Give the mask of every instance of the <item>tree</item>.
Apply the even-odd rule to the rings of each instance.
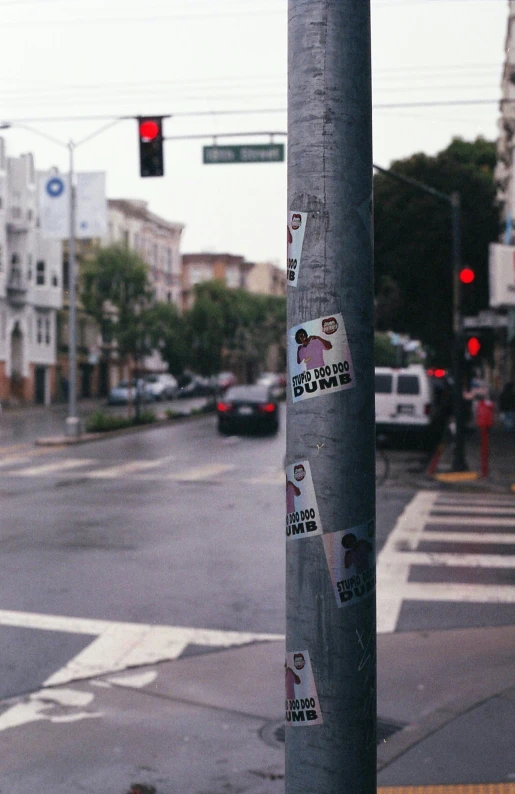
[[[263,369],[271,346],[276,345],[279,349],[278,356],[281,363],[285,358],[286,301],[280,297],[253,294],[241,289],[229,289],[220,281],[214,280],[195,286],[195,303],[185,318],[189,329],[193,367],[203,374],[208,375],[218,371],[223,364],[239,370],[247,380],[252,380],[259,369]]]
[[[99,250],[84,263],[81,276],[81,299],[85,309],[96,320],[104,342],[116,342],[118,355],[137,370],[143,357],[152,352],[150,333],[149,313],[152,297],[148,279],[147,265],[135,252],[125,247],[113,245]]]
[[[408,333],[433,349],[437,361],[445,367],[450,364],[452,328],[452,241],[449,205],[445,202],[393,180],[386,175],[379,174],[374,177],[374,217],[377,329]],[[476,271],[474,309],[475,313],[488,305],[488,244],[498,239],[500,224],[493,173],[496,162],[495,144],[481,138],[469,143],[456,137],[447,148],[433,158],[419,152],[407,159],[392,163],[391,170],[425,183],[447,194],[458,191],[462,200],[462,226],[463,262]]]
[[[145,322],[148,329],[148,335],[152,349],[159,351],[161,357],[168,365],[169,370],[173,375],[178,376],[182,374],[190,359],[190,335],[185,321],[180,315],[175,304],[158,302],[145,311]]]

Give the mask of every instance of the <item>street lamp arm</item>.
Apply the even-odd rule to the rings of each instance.
[[[446,194],[426,184],[414,179],[397,173],[391,170],[383,168],[373,163],[373,168],[391,178],[415,188],[423,192],[427,193],[452,204],[453,200],[451,195]]]

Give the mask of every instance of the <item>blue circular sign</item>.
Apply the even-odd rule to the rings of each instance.
[[[61,178],[57,177],[53,177],[47,182],[46,187],[46,191],[50,197],[59,197],[63,192],[65,188],[64,182]]]

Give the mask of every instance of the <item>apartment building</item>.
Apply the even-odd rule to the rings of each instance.
[[[138,253],[147,264],[149,277],[156,301],[172,303],[181,308],[181,263],[180,244],[184,225],[169,221],[150,211],[147,202],[133,199],[109,199],[108,204],[108,234],[102,239],[77,241],[77,262],[80,281],[80,266],[83,261],[93,254],[97,246],[122,245]],[[115,344],[102,338],[93,320],[81,310],[79,305],[77,329],[77,380],[79,397],[103,396],[127,374],[126,363],[118,360]],[[60,318],[59,341],[59,369],[61,388],[60,398],[65,398],[68,367],[68,276],[67,245],[65,241],[63,262],[64,308]],[[165,365],[157,354],[145,361],[145,368],[151,371],[165,370]]]
[[[153,287],[156,300],[163,302],[173,303],[179,307],[181,303],[181,293],[182,289],[180,244],[184,225],[164,219],[149,210],[147,202],[138,200],[120,199],[108,200],[108,237],[101,243],[109,245],[117,243],[125,245],[138,253],[144,261],[148,263],[150,280]]]
[[[247,287],[249,291],[253,293],[274,296],[286,296],[286,290],[287,286],[286,277],[286,271],[275,264],[270,262],[263,262],[255,264],[249,272],[247,279]]]
[[[194,297],[193,289],[195,285],[212,280],[220,280],[228,287],[234,289],[239,288],[248,290],[248,282],[249,274],[254,266],[253,263],[248,262],[241,256],[224,253],[191,253],[182,255],[182,309],[187,310],[193,305]]]
[[[505,56],[501,84],[501,94],[499,128],[499,133],[497,143],[497,165],[495,174],[498,190],[498,199],[502,208],[502,216],[505,223],[505,232],[502,240],[507,244],[513,244],[514,238],[515,192],[515,176],[514,172],[515,152],[515,0],[509,0],[509,10],[505,43]]]
[[[62,303],[61,263],[62,255],[60,242],[43,238],[38,227],[37,206],[37,179],[32,153],[12,158],[6,156],[5,142],[0,137],[0,401],[50,403],[56,392],[56,314]]]

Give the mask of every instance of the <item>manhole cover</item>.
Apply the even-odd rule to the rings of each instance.
[[[275,721],[270,723],[266,723],[260,731],[260,735],[263,741],[270,746],[281,749],[285,742],[285,723],[282,721],[277,722]],[[403,728],[403,725],[379,719],[377,720],[377,745],[382,743],[395,733]]]

